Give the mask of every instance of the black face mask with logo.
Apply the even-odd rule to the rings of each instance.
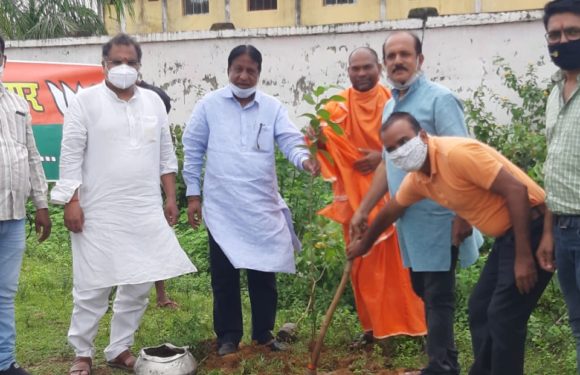
[[[555,65],[566,71],[576,70],[580,69],[580,39],[578,40],[571,41],[564,43],[560,43],[556,44],[548,45],[550,56]]]

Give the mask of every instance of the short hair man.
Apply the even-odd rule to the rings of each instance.
[[[404,216],[399,219],[396,227],[404,264],[410,271],[412,286],[424,303],[428,330],[426,350],[429,358],[427,366],[422,370],[423,374],[440,374],[457,375],[460,371],[453,330],[455,306],[455,270],[458,257],[464,267],[475,262],[482,239],[479,233],[469,236],[472,228],[448,210],[431,201],[425,200],[407,210]],[[385,104],[382,121],[386,120],[393,111],[406,111],[416,116],[429,134],[441,136],[468,136],[461,103],[450,90],[427,79],[421,69],[424,59],[421,42],[415,34],[405,31],[390,34],[383,46],[383,60],[388,79],[392,86],[392,99]],[[351,222],[352,229],[355,233],[367,225],[368,213],[388,190],[393,197],[407,173],[388,161],[382,163],[377,170],[368,194],[364,197]]]
[[[413,116],[404,112],[394,112],[382,127],[381,136],[388,158],[396,165],[409,172],[403,181],[397,193],[379,214],[359,243],[354,241],[349,248],[349,258],[364,254],[382,230],[404,214],[406,208],[426,198],[431,199],[455,212],[484,233],[496,238],[495,243],[469,301],[469,317],[475,361],[470,371],[470,375],[523,375],[523,369],[527,323],[530,315],[551,277],[551,273],[542,270],[535,261],[534,255],[542,238],[544,219],[544,192],[529,176],[492,148],[475,140],[457,137],[432,137],[427,135]]]
[[[391,97],[389,90],[379,83],[381,68],[377,53],[369,47],[362,47],[354,49],[348,59],[348,73],[352,86],[338,94],[344,98],[345,102],[330,102],[326,107],[330,114],[330,119],[340,126],[346,136],[338,135],[328,126],[322,128],[325,140],[318,140],[319,147],[325,149],[332,157],[332,162],[321,153],[318,154],[324,178],[333,182],[334,201],[319,213],[342,224],[346,244],[350,242],[349,231],[349,224],[353,214],[370,187],[375,170],[382,160],[382,148],[379,133],[384,105]],[[409,273],[404,270],[394,227],[391,227],[375,245],[367,257],[356,259],[352,269],[351,282],[353,288],[358,316],[364,331],[360,340],[355,341],[356,346],[370,342],[375,338],[384,338],[395,335],[426,335],[426,329],[423,303],[412,290]],[[382,199],[372,213],[376,214],[386,201]]]
[[[181,248],[170,226],[177,222],[179,212],[176,205],[175,182],[177,163],[168,127],[167,115],[161,99],[152,91],[139,88],[135,85],[141,64],[141,49],[138,43],[126,34],[119,34],[103,46],[102,63],[106,78],[103,83],[84,90],[76,95],[65,115],[60,166],[60,179],[51,193],[52,201],[65,204],[64,215],[65,225],[71,232],[73,256],[73,309],[68,337],[76,356],[70,371],[70,375],[88,375],[90,371],[95,350],[93,341],[97,333],[99,320],[106,313],[112,287],[117,286],[112,318],[110,344],[104,351],[108,366],[129,370],[133,368],[136,359],[129,350],[148,302],[149,291],[154,282],[196,271]],[[160,182],[164,190],[166,199],[164,211],[161,199]]]
[[[580,142],[580,101],[579,86],[580,64],[580,2],[572,0],[556,0],[546,4],[544,11],[544,22],[548,47],[552,61],[561,69],[552,77],[556,83],[548,99],[546,111],[546,127],[548,151],[544,169],[548,211],[546,215],[545,230],[548,238],[539,251],[540,263],[545,270],[554,271],[554,247],[560,285],[568,308],[570,325],[576,341],[577,353],[577,367],[580,372],[580,259],[577,255],[580,248],[580,238],[578,234],[580,227],[580,160],[579,146]]]
[[[188,220],[194,229],[201,224],[203,206],[203,218],[208,232],[211,280],[214,303],[214,328],[218,342],[218,355],[223,356],[236,352],[243,335],[243,321],[240,291],[240,269],[246,269],[252,314],[252,339],[273,351],[286,349],[272,335],[276,317],[278,297],[275,272],[295,273],[294,251],[301,246],[294,232],[290,213],[278,190],[274,154],[275,144],[292,164],[316,176],[320,167],[305,148],[303,136],[292,124],[285,109],[279,101],[258,89],[262,64],[262,53],[252,45],[238,45],[230,51],[227,64],[229,85],[207,94],[196,104],[183,136],[184,156],[184,179],[187,185],[188,207]],[[203,193],[204,201],[202,206],[201,176],[204,163]]]
[[[47,185],[32,130],[28,103],[23,99],[8,91],[1,83],[6,64],[5,45],[4,39],[0,36],[0,375],[28,375],[26,371],[18,366],[15,359],[15,332],[14,299],[16,294],[20,269],[25,247],[25,233],[26,201],[30,196],[36,208],[35,224],[40,243],[50,236],[51,228],[47,200]]]

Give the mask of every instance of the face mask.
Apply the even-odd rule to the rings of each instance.
[[[237,86],[232,83],[230,83],[230,87],[234,96],[235,96],[242,99],[248,98],[256,92],[256,86],[244,89]]]
[[[392,161],[395,166],[407,172],[417,171],[422,167],[426,159],[428,149],[427,144],[423,142],[419,135],[418,135],[395,150],[387,153],[387,158]]]
[[[560,43],[551,45],[548,45],[550,56],[555,65],[566,71],[575,70],[580,69],[580,40],[575,40],[564,43]]]
[[[119,89],[124,90],[132,86],[136,83],[138,76],[138,72],[136,69],[125,64],[121,64],[123,65],[116,66],[108,70],[107,78],[110,83],[114,86]]]

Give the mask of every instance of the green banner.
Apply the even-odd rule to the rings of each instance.
[[[58,180],[59,172],[60,148],[62,137],[62,124],[54,124],[52,125],[38,125],[32,127],[38,150],[41,156],[47,181],[54,181]]]

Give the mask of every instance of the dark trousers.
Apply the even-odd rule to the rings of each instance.
[[[512,229],[502,236],[497,238],[479,279],[471,295],[469,302],[469,319],[474,355],[474,363],[470,371],[469,375],[523,375],[525,345],[527,330],[527,322],[541,295],[553,275],[543,270],[536,264],[538,281],[529,294],[520,294],[516,286],[514,270],[515,258],[515,239]],[[543,227],[543,215],[531,222],[531,244],[534,257],[542,235]]]
[[[211,284],[214,298],[213,305],[214,330],[218,339],[218,346],[226,342],[238,344],[243,336],[243,321],[240,290],[240,274],[238,269],[234,268],[208,230],[210,259]],[[274,273],[251,270],[247,270],[248,287],[251,305],[252,319],[252,339],[261,344],[265,344],[273,338],[271,331],[274,327],[277,305],[277,296],[276,279]]]
[[[455,346],[454,337],[455,288],[455,269],[459,250],[453,246],[451,266],[450,271],[434,272],[410,272],[412,285],[415,292],[423,301],[425,306],[425,313],[428,331],[427,340],[427,352],[429,359],[429,365],[422,370],[422,374],[444,374],[455,375],[459,374],[458,353]]]

